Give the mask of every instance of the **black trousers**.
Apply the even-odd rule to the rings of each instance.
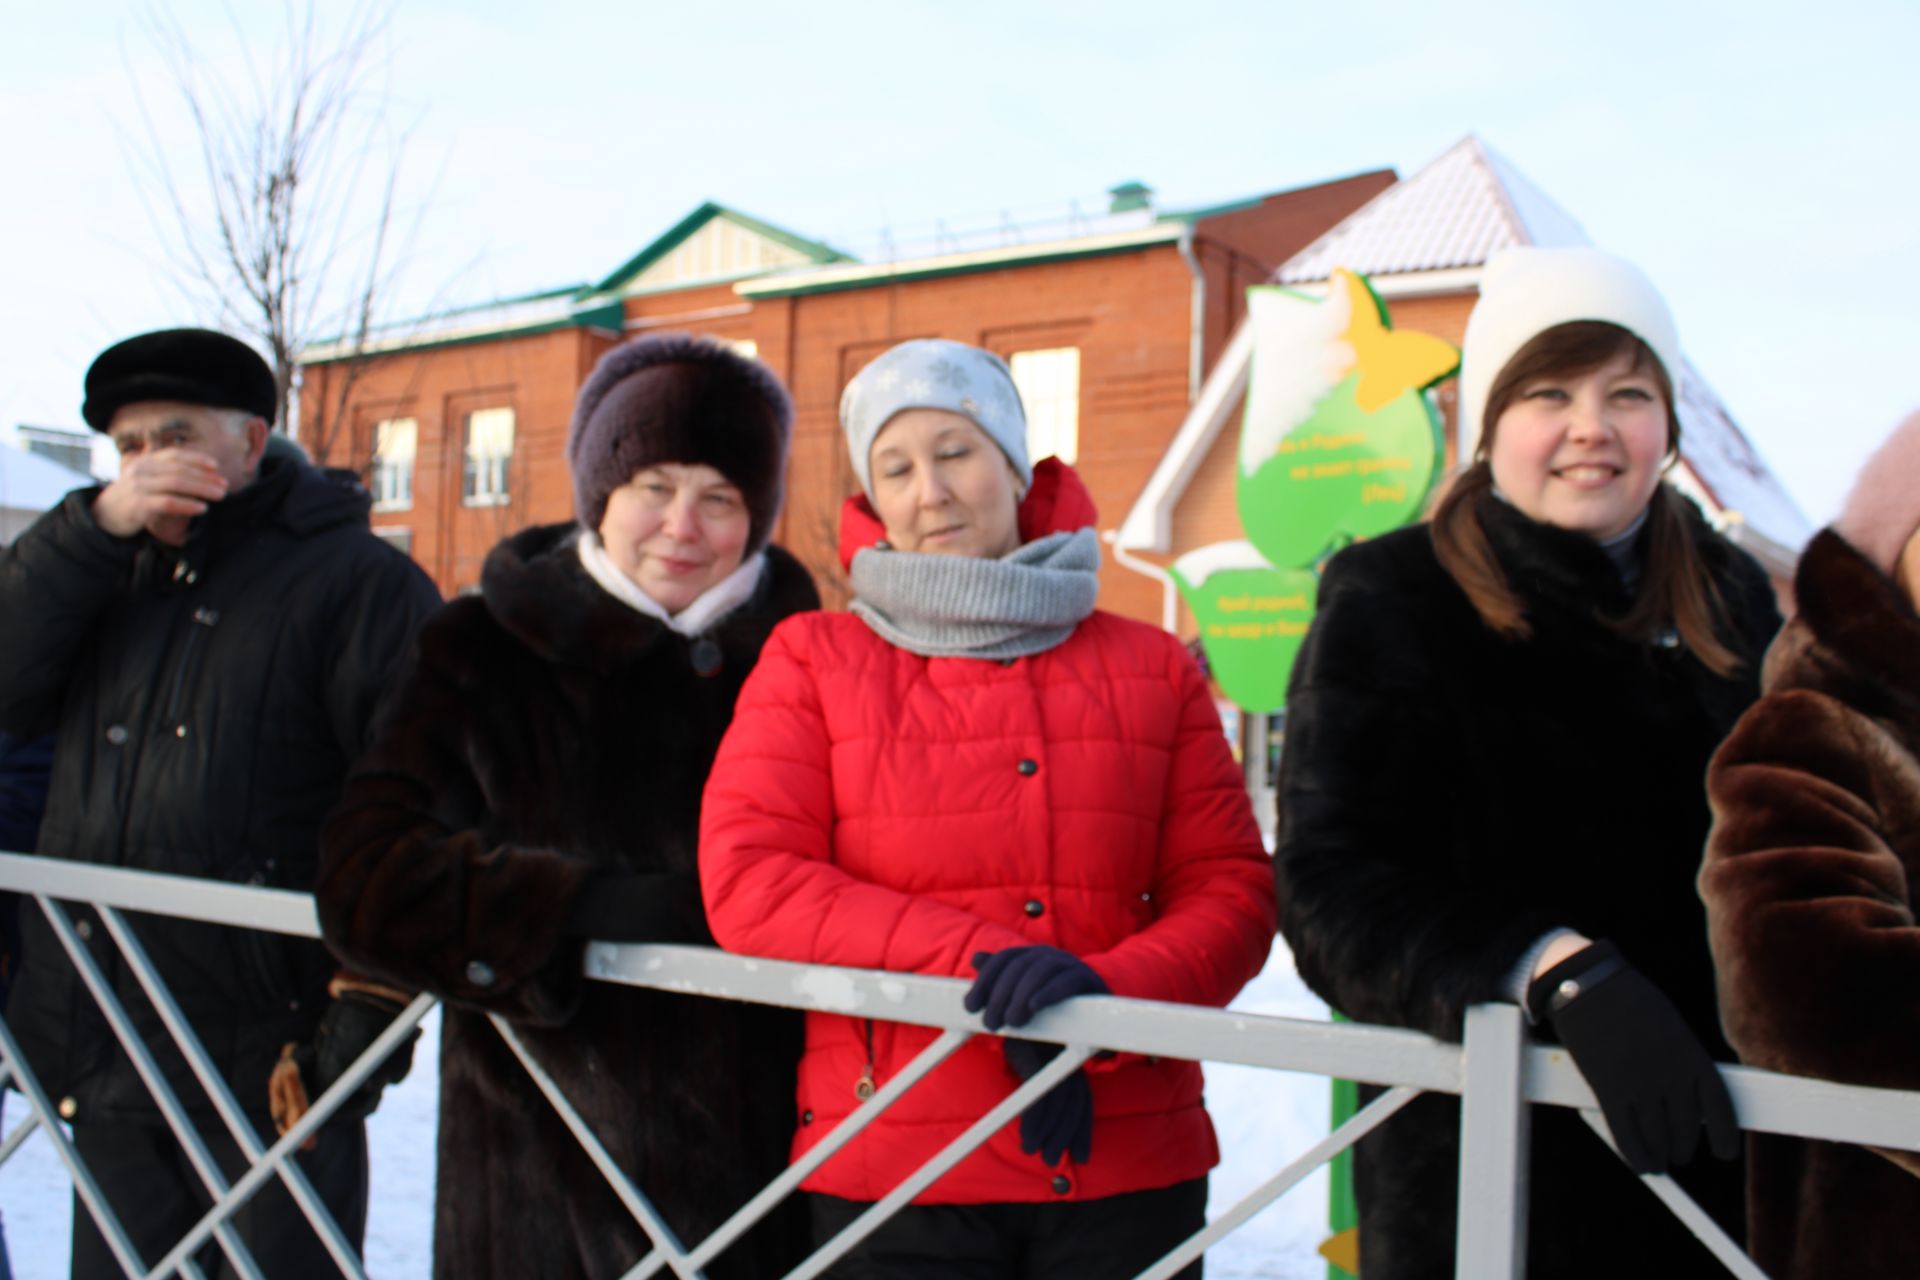
[[[77,1125],[71,1133],[78,1153],[148,1268],[160,1261],[204,1215],[213,1201],[187,1157],[165,1125]],[[265,1276],[271,1280],[339,1277],[341,1272],[277,1174],[228,1219]],[[314,1150],[295,1157],[357,1253],[363,1244],[367,1208],[368,1166],[364,1123],[333,1121],[322,1129]],[[72,1280],[118,1280],[124,1273],[76,1192],[73,1205],[71,1271]],[[241,1153],[217,1118],[195,1115],[196,1125],[230,1186],[247,1169]],[[195,1256],[210,1280],[236,1276],[222,1249],[211,1239]],[[276,1137],[266,1116],[252,1119],[266,1146]]]
[[[1130,1280],[1205,1225],[1207,1182],[1204,1177],[1169,1187],[1086,1201],[965,1205],[908,1205],[841,1259],[827,1274],[833,1280]],[[870,1204],[813,1193],[810,1202],[816,1248],[870,1208]],[[1202,1262],[1198,1259],[1178,1273],[1177,1280],[1202,1280]]]

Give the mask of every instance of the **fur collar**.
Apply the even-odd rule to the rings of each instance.
[[[528,528],[501,541],[489,555],[482,570],[481,593],[489,611],[503,629],[545,660],[606,672],[632,660],[665,641],[687,650],[693,641],[619,601],[594,582],[581,563],[575,546],[579,525],[569,522]],[[721,621],[708,635],[726,658],[751,657],[775,621],[787,614],[818,607],[818,596],[805,570],[784,549],[767,545],[767,569],[749,602]]]
[[[1489,494],[1479,500],[1478,517],[1493,550],[1517,591],[1527,600],[1550,604],[1582,614],[1597,612],[1622,612],[1631,604],[1615,564],[1597,540],[1585,534],[1536,521],[1505,500]]]
[[[1608,548],[1587,534],[1535,521],[1510,503],[1489,494],[1480,499],[1479,516],[1493,550],[1517,590],[1530,606],[1544,605],[1561,612],[1595,621],[1627,614],[1635,600]],[[1728,544],[1712,530],[1693,502],[1683,499],[1681,508],[1689,533],[1714,581],[1723,581],[1729,566]],[[1637,537],[1646,538],[1644,526]]]
[[[1920,616],[1888,577],[1833,529],[1820,531],[1804,550],[1794,575],[1798,612],[1769,651],[1764,674],[1764,689],[1804,688],[1827,693],[1876,718],[1896,720],[1920,732]]]

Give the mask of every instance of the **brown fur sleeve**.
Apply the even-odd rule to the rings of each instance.
[[[388,708],[371,750],[353,771],[342,799],[324,827],[316,899],[325,941],[344,962],[367,974],[524,1022],[563,1023],[578,1005],[583,983],[583,944],[565,934],[566,913],[594,868],[554,851],[496,842],[483,835],[488,809],[468,752],[474,699],[483,696],[455,673],[483,621],[477,600],[449,605],[422,634],[418,659]]]
[[[1879,724],[1823,693],[1795,690],[1771,695],[1751,709],[1713,759],[1707,781],[1715,819],[1699,884],[1707,909],[1725,1031],[1745,1061],[1769,1069],[1865,1085],[1912,1088],[1920,1082],[1920,927],[1916,927],[1909,876],[1920,828],[1920,777],[1913,756]]]

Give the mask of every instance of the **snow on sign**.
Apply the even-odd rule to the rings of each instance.
[[[1237,507],[1246,539],[1195,549],[1170,566],[1174,580],[1200,625],[1200,637],[1215,678],[1233,701],[1251,713],[1273,712],[1283,704],[1288,673],[1312,615],[1318,564],[1342,545],[1397,528],[1419,514],[1438,471],[1443,451],[1442,425],[1425,391],[1456,371],[1460,354],[1452,345],[1425,333],[1393,331],[1386,308],[1363,276],[1337,268],[1325,301],[1282,287],[1256,286],[1248,291],[1253,347],[1237,469]]]

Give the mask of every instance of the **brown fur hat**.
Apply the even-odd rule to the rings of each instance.
[[[707,464],[740,489],[753,521],[747,555],[765,546],[781,506],[792,414],[791,398],[769,367],[716,340],[682,332],[652,334],[612,349],[601,359],[577,397],[565,449],[573,481],[577,520],[586,528],[598,529],[610,494],[642,468],[659,463]]]

